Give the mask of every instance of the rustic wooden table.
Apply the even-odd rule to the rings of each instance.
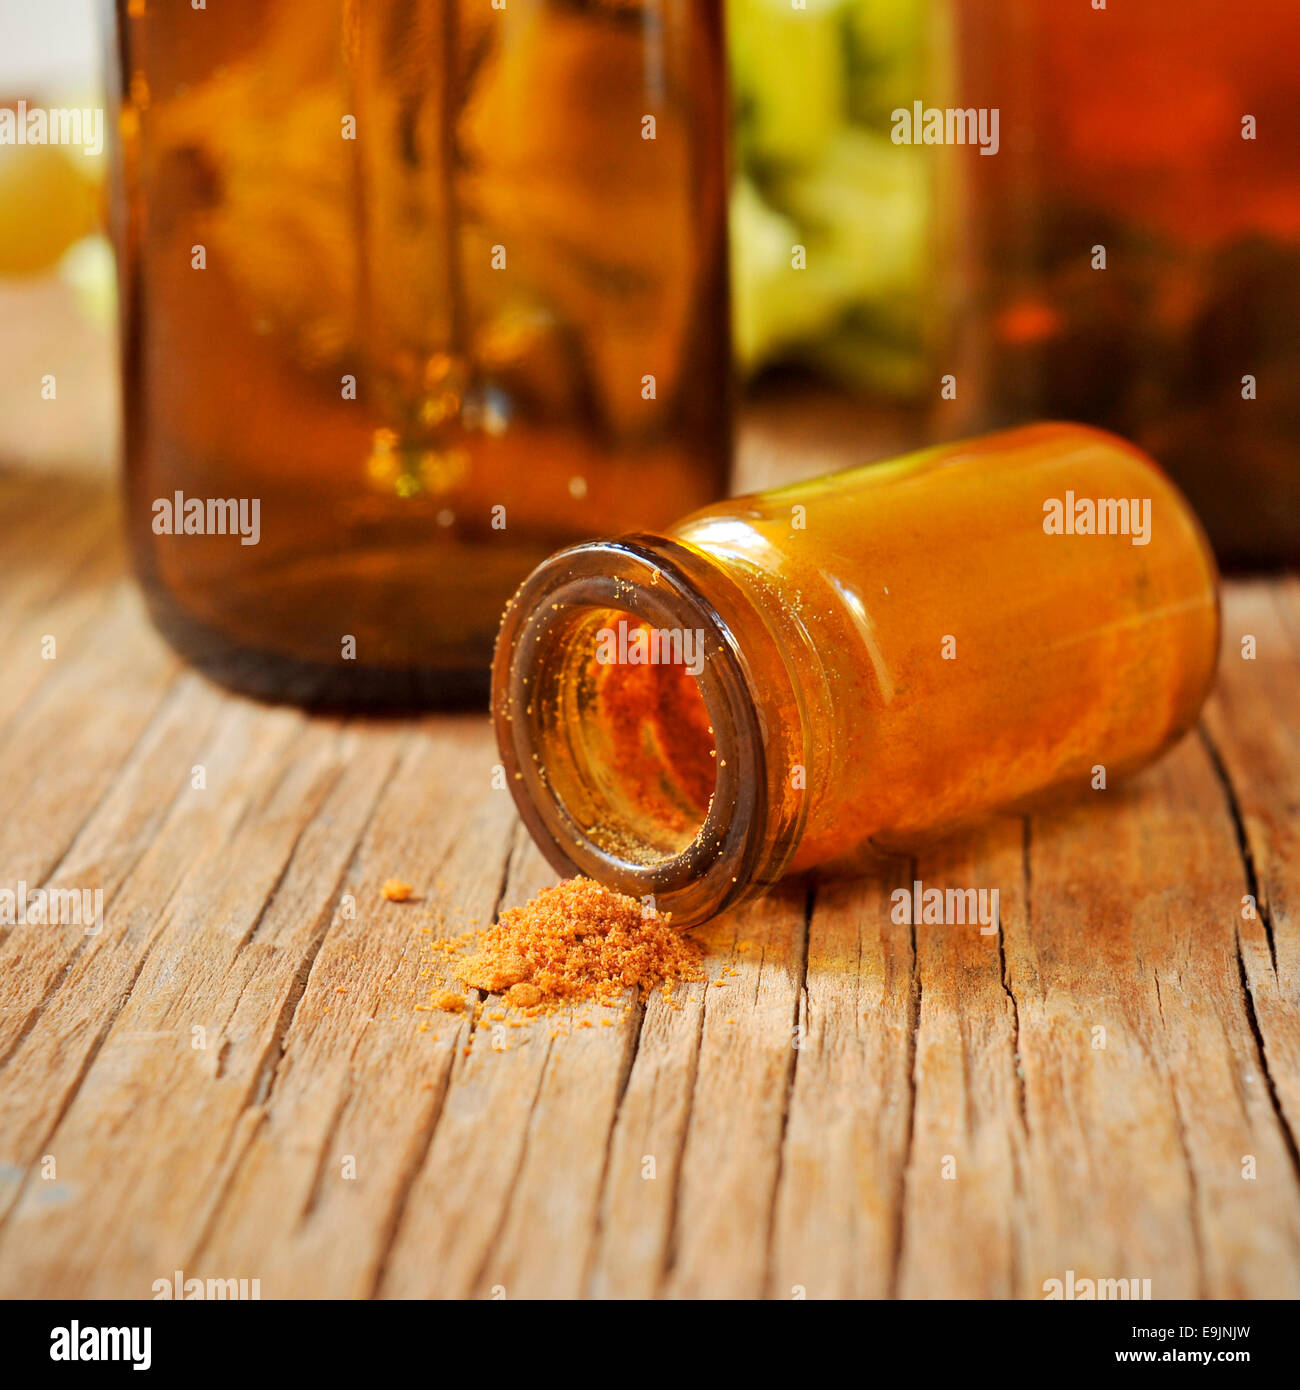
[[[102,887],[104,928],[0,926],[0,1294],[142,1297],[173,1276],[259,1279],[261,1296],[1041,1296],[1049,1279],[1150,1279],[1153,1297],[1300,1295],[1300,929],[1296,920],[1300,586],[1292,579],[1228,585],[1221,680],[1199,730],[1136,782],[1039,818],[1002,820],[923,859],[862,882],[792,886],[703,932],[726,988],[688,987],[680,1012],[660,1000],[586,1030],[540,1022],[507,1032],[418,1011],[428,932],[461,931],[553,879],[489,777],[496,757],[484,717],[342,720],[259,706],[219,691],[179,663],[147,625],[123,563],[107,481],[11,471],[0,477],[0,886]],[[913,880],[999,886],[1003,934],[892,923],[889,891]],[[816,448],[789,446],[810,431],[778,410],[746,435],[749,476],[827,467],[852,457],[853,430],[819,419]],[[394,875],[416,884],[419,902],[384,903],[379,886]]]

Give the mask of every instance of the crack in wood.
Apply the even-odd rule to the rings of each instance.
[[[1011,985],[1005,947],[1005,934],[999,911],[997,937],[1001,988],[1010,1004],[1012,1017],[1012,1063],[1016,1086],[1020,1119],[1026,1135],[1029,1131],[1026,1089],[1021,1051],[1021,1029],[1019,1005]],[[1025,905],[1026,938],[1030,938],[1032,930],[1032,867],[1031,863],[1032,837],[1031,819],[1026,816],[1023,820],[1022,851],[1022,869]]]
[[[807,1041],[806,1027],[799,1047],[790,1047],[791,1057],[787,1066],[781,1116],[776,1147],[776,1165],[768,1208],[767,1234],[765,1244],[765,1258],[762,1288],[773,1288],[777,1211],[785,1169],[787,1134],[797,1075],[799,1053]],[[812,923],[816,899],[816,884],[810,881],[805,892],[801,942],[801,957],[797,970],[798,976],[793,1005],[792,1028],[796,1030],[805,1025],[808,1013],[807,982]]]
[[[305,814],[285,854],[283,862],[261,905],[248,928],[235,944],[233,955],[239,956],[256,936],[294,864],[295,854],[313,822]],[[314,815],[329,798],[342,779],[344,771],[344,762],[340,759],[323,780],[324,784],[309,805],[304,804],[303,811]],[[276,786],[283,784],[283,775],[277,781]],[[269,795],[262,804],[269,804]],[[378,805],[378,797],[373,805]]]
[[[1223,758],[1203,722],[1198,727],[1198,734],[1215,776],[1222,790],[1233,825],[1248,890],[1254,899],[1266,934],[1275,986],[1277,982],[1277,959],[1267,895],[1257,876],[1255,863],[1238,798]],[[1300,1183],[1300,1149],[1280,1098],[1259,1019],[1242,948],[1240,925],[1236,924],[1234,930],[1235,951],[1245,1011],[1272,1108],[1296,1177]]]
[[[178,694],[181,684],[179,672],[174,672],[169,684],[165,686],[148,720],[112,771],[112,775],[105,778],[102,790],[70,833],[62,849],[56,852],[50,868],[42,875],[41,887],[48,886],[57,876],[59,871],[76,848],[84,833],[116,790],[121,776],[135,763],[138,752],[164,716],[164,712]],[[148,847],[147,841],[132,859],[115,892],[120,891],[131,871]],[[12,935],[12,924],[9,930],[0,935],[0,946]]]
[[[1201,721],[1196,728],[1215,776],[1222,790],[1233,828],[1246,879],[1248,891],[1254,899],[1268,946],[1271,965],[1275,979],[1277,975],[1277,958],[1271,910],[1265,886],[1261,883],[1239,799],[1224,761],[1205,724]]]
[[[269,1105],[282,1060],[312,973],[333,924],[341,891],[354,873],[368,833],[383,799],[383,787],[379,785],[357,832],[350,852],[317,918],[273,1027],[271,1037],[254,1072],[248,1093],[254,1098],[245,1102],[245,1110],[252,1104]],[[400,767],[411,745],[407,739],[394,760],[394,776]]]
[[[547,1037],[546,1051],[539,1069],[537,1082],[523,1127],[523,1134],[518,1156],[500,1213],[491,1236],[484,1246],[484,1254],[477,1266],[466,1296],[471,1297],[482,1287],[495,1250],[501,1241],[514,1205],[514,1196],[527,1159],[535,1118],[554,1050],[554,1037]]]
[[[117,1006],[109,1015],[93,1039],[74,1076],[67,1093],[60,1103],[39,1144],[35,1146],[35,1155],[48,1152],[54,1137],[81,1091],[84,1082],[115,1024],[128,1003],[155,945],[161,937],[161,914],[126,988],[119,996]],[[0,1232],[4,1229],[14,1212],[18,1209],[31,1182],[36,1160],[34,1156],[29,1161],[23,1180],[9,1205],[0,1214]]]
[[[431,1151],[453,1081],[460,1076],[466,1051],[472,1049],[477,1023],[476,1010],[470,1006],[465,1043],[457,1042],[440,1078],[441,1083],[421,1140],[415,1144],[412,1159],[399,1176],[396,1196],[384,1229],[370,1285],[370,1296],[374,1297],[382,1286],[401,1228],[411,1193]],[[516,820],[508,834],[503,866],[489,917],[491,923],[499,916],[506,895],[511,867],[519,841],[521,824]],[[507,1202],[494,1240],[498,1238],[510,1211]],[[481,990],[473,989],[475,1002],[487,997]],[[446,862],[453,848],[449,845],[438,866]]]
[[[1296,1180],[1300,1184],[1300,1150],[1297,1146],[1296,1137],[1288,1121],[1278,1093],[1276,1083],[1267,1059],[1267,1051],[1257,1015],[1253,994],[1250,987],[1239,935],[1236,939],[1236,956],[1242,993],[1248,1022],[1258,1055],[1261,1073],[1264,1078],[1272,1109],[1280,1129],[1282,1138],[1288,1153]]]
[[[605,1223],[609,1172],[615,1136],[640,1046],[647,1012],[645,1004],[638,996],[634,1006],[636,1011],[635,1023],[632,1028],[610,1121],[607,1131],[599,1181],[595,1217],[580,1285],[590,1293],[595,1275],[595,1267]]]
[[[1196,1277],[1197,1299],[1207,1298],[1207,1264],[1205,1254],[1205,1244],[1200,1215],[1200,1185],[1188,1140],[1187,1127],[1173,1078],[1169,1077],[1169,1091],[1173,1108],[1179,1144],[1188,1180],[1188,1218],[1196,1259]]]
[[[230,1134],[217,1161],[219,1167],[225,1162],[242,1123],[255,1109],[261,1111],[236,1155],[231,1156],[217,1192],[205,1216],[190,1253],[190,1264],[197,1265],[214,1233],[230,1193],[261,1126],[269,1115],[269,1105],[291,1032],[315,966],[335,918],[341,890],[355,872],[360,853],[383,798],[383,787],[380,783],[357,830],[348,855],[316,919],[273,1026],[231,1126]],[[301,832],[295,838],[275,885],[282,884],[301,842]],[[305,1218],[316,1194],[315,1179],[306,1204],[299,1216],[299,1225]],[[349,1093],[345,1090],[331,1122],[336,1125]],[[316,1176],[320,1174],[328,1146],[328,1137],[318,1157]],[[406,743],[393,761],[399,767],[410,742]],[[269,903],[269,896],[256,917],[259,925]],[[238,1007],[238,998],[230,1016],[234,1017]],[[357,1039],[349,1056],[354,1055]]]
[[[895,1207],[891,1265],[888,1283],[889,1297],[897,1299],[899,1292],[903,1262],[908,1172],[913,1158],[918,1087],[917,1071],[921,1022],[922,986],[915,921],[911,920],[914,914],[909,913],[911,962],[911,986],[909,1004],[910,1022],[907,1066],[905,1070],[907,1081],[907,1115],[900,1167],[895,1188]],[[908,883],[914,883],[918,878],[918,861],[911,857],[908,861]]]
[[[685,1156],[695,1112],[703,1046],[703,1037],[709,987],[705,981],[701,996],[698,1021],[691,1058],[691,1075],[687,1103],[673,1165],[673,1183],[667,1208],[666,1228],[667,1232],[662,1266],[655,1284],[655,1296],[660,1298],[675,1269],[679,1250],[679,1229]]]
[[[397,1178],[395,1195],[387,1215],[380,1228],[380,1237],[367,1293],[368,1298],[376,1297],[382,1285],[413,1187],[425,1163],[444,1109],[454,1069],[450,1059],[441,1072],[440,1084],[433,1098],[423,1125],[411,1142],[410,1155]],[[322,1150],[322,1160],[312,1192],[312,1202],[303,1213],[304,1222],[314,1204],[328,1146],[328,1139]],[[342,1113],[342,1104],[335,1118],[335,1126]]]

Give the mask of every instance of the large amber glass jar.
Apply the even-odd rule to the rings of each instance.
[[[905,852],[980,815],[1065,789],[1096,795],[1155,756],[1192,725],[1213,678],[1218,644],[1217,571],[1208,545],[1184,498],[1146,456],[1116,438],[1085,427],[1044,423],[714,505],[665,531],[572,547],[548,560],[521,587],[504,619],[494,667],[493,711],[506,774],[525,821],[553,865],[645,898],[689,926],[792,872],[818,866],[850,870],[876,854]]]
[[[1114,430],[1159,458],[1202,517],[1221,562],[1236,567],[1274,567],[1300,561],[1300,334],[1300,163],[1295,146],[1300,117],[1300,7],[1291,0],[1147,0],[1143,3],[1046,3],[1042,0],[954,0],[962,85],[958,105],[1001,108],[1001,148],[997,157],[966,160],[964,228],[970,249],[962,333],[969,353],[955,370],[983,428],[1060,415]]]
[[[728,324],[724,249],[725,115],[720,0],[510,0],[509,6],[457,0],[230,0],[200,8],[152,0],[118,0],[122,196],[118,229],[125,335],[127,525],[154,619],[180,650],[217,677],[264,695],[349,703],[422,703],[486,695],[492,641],[503,603],[529,569],[558,546],[611,528],[661,524],[722,494],[728,455]]]

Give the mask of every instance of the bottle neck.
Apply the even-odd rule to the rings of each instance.
[[[571,547],[546,560],[519,589],[503,617],[493,672],[493,717],[507,779],[524,821],[550,863],[561,873],[587,875],[622,893],[647,900],[681,927],[699,923],[772,883],[786,869],[797,848],[806,814],[803,700],[793,675],[788,646],[753,596],[704,551],[660,537],[634,536]]]

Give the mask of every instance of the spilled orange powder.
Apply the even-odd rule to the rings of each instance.
[[[495,924],[485,930],[438,943],[451,956],[470,946],[473,953],[452,962],[451,971],[466,984],[489,993],[503,993],[508,1004],[527,1017],[553,1013],[558,1006],[587,1002],[614,1004],[631,988],[643,996],[656,987],[704,979],[701,947],[671,926],[668,915],[642,915],[641,903],[580,876],[541,891],[525,905],[503,912]]]

